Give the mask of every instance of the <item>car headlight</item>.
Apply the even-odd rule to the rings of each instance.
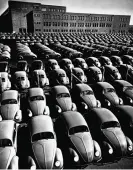
[[[120,97],[119,100],[119,104],[123,104],[123,101]]]
[[[19,115],[16,115],[15,118],[16,120],[19,119]]]
[[[101,107],[101,104],[99,100],[97,100],[97,107]]]
[[[104,101],[107,103],[107,106],[111,106],[111,103],[107,100]]]
[[[63,111],[61,109],[58,105],[57,107],[57,112],[60,113]]]
[[[77,108],[75,103],[72,103],[72,111],[75,111]]]
[[[85,110],[89,109],[88,108],[87,104],[83,102],[82,101],[82,105]]]
[[[108,150],[109,154],[113,154],[113,149],[111,148]]]
[[[95,154],[96,158],[97,157],[100,155],[99,151],[96,151]]]
[[[130,103],[133,103],[133,100],[129,97],[127,98]]]
[[[75,156],[74,159],[75,162],[78,162],[79,161],[79,157],[77,156]]]
[[[32,117],[32,112],[30,112],[29,115],[29,117]]]
[[[132,151],[133,147],[130,145],[129,147],[128,145],[128,150],[131,151]]]
[[[56,167],[59,167],[60,165],[60,161],[56,161],[55,164]]]

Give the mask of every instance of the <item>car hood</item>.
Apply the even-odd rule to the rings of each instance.
[[[8,83],[6,81],[5,83],[1,82],[0,83],[0,92],[2,92],[7,89],[7,87]]]
[[[4,105],[1,105],[1,109],[0,107],[2,118],[5,120],[14,120],[14,118],[16,114],[19,109],[19,108],[18,104],[8,104]]]
[[[127,149],[127,143],[126,138],[124,134],[120,128],[109,128],[107,129],[102,129],[102,131],[104,135],[108,140],[109,142],[112,146],[116,155],[119,156],[126,155]]]
[[[30,109],[32,112],[32,113],[34,116],[41,115],[43,114],[46,107],[46,102],[44,101],[32,101],[34,102],[30,102]]]
[[[58,78],[57,81],[58,84],[65,84],[63,85],[68,84],[67,79],[66,77],[60,77],[62,78]]]
[[[34,153],[34,156],[37,162],[39,168],[44,169],[52,169],[54,165],[55,156],[56,152],[56,140],[50,139],[46,140],[41,140],[36,142],[32,144],[32,148]]]
[[[108,100],[114,105],[119,105],[119,98],[116,93],[115,93],[109,92],[111,93],[106,93],[104,94],[107,99]]]
[[[70,139],[74,147],[79,154],[86,163],[91,162],[93,161],[94,153],[94,146],[92,138],[89,132],[84,132],[80,133],[77,133],[73,135],[70,136]]]
[[[26,84],[26,81],[18,81],[20,82],[16,82],[18,83],[16,84],[18,88],[25,88]]]
[[[132,99],[133,99],[133,90],[125,90],[124,93],[125,94]]]
[[[72,110],[72,103],[71,99],[66,97],[67,98],[63,98],[59,99],[58,98],[56,99],[59,106],[61,107],[62,111],[68,111]]]
[[[0,169],[8,169],[8,168],[13,157],[14,155],[15,157],[15,150],[11,147],[3,147],[5,148],[0,147]]]
[[[91,108],[97,107],[97,101],[94,95],[87,95],[82,97],[81,97],[84,102]]]

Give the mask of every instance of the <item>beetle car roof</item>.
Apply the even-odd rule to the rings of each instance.
[[[70,95],[68,88],[66,86],[60,85],[56,85],[58,86],[54,86],[51,91],[55,94],[65,93],[69,93]]]
[[[35,88],[30,88],[28,92],[28,94],[31,98],[31,96],[36,96],[40,95],[43,96],[41,95],[45,96],[44,95],[43,89],[38,87],[33,87]]]
[[[114,90],[114,88],[110,83],[106,82],[98,82],[97,81],[96,86],[99,86],[104,89],[111,88],[113,88]]]
[[[53,123],[51,117],[47,115],[38,115],[40,116],[35,116],[31,118],[30,123],[31,134],[33,135],[34,134],[44,132],[54,132]]]
[[[100,68],[99,68],[95,66],[91,66],[90,65],[89,70],[91,70],[99,72],[100,71],[101,72]]]
[[[88,127],[87,123],[84,118],[81,114],[82,113],[80,113],[76,111],[65,111],[67,112],[63,112],[61,115],[65,121],[67,125],[68,129],[69,129],[76,126],[84,125]]]
[[[74,90],[75,88],[78,89],[80,91],[84,91],[88,90],[93,91],[91,87],[89,85],[81,83],[77,84],[74,86]]]
[[[111,121],[115,121],[119,122],[115,115],[109,110],[105,108],[95,108],[91,110],[92,114],[95,114],[98,118],[100,122],[100,124],[104,123],[105,122]]]
[[[8,77],[8,73],[6,72],[0,72],[0,77]]]
[[[125,86],[133,86],[132,84],[127,81],[123,80],[115,80],[114,83],[117,84],[118,84],[124,87]]]
[[[10,139],[12,142],[13,138],[13,134],[15,122],[12,120],[4,120],[0,122],[0,139]]]
[[[119,113],[120,111],[121,117],[123,115],[127,116],[131,119],[133,120],[133,107],[129,105],[121,105],[116,107],[119,108]]]
[[[16,77],[22,76],[26,76],[26,72],[24,71],[17,71],[14,73]]]
[[[18,100],[18,91],[16,90],[6,90],[8,91],[4,91],[2,94],[1,99],[3,100],[10,99],[14,99]]]
[[[44,70],[40,69],[36,69],[38,70],[34,70],[33,72],[39,74],[46,74]]]

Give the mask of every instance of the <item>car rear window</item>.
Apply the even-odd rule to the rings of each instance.
[[[54,134],[51,132],[41,132],[43,133],[38,133],[33,135],[32,138],[32,142],[33,142],[44,139],[54,139]]]
[[[101,129],[103,129],[115,127],[120,127],[120,126],[119,122],[115,121],[108,121],[110,122],[105,122],[101,125]]]
[[[1,105],[12,104],[17,104],[18,103],[16,99],[5,99],[7,100],[2,100]]]
[[[31,98],[30,96],[30,101],[43,100],[44,100],[44,97],[42,96],[32,96]]]
[[[133,86],[125,86],[124,88],[123,86],[123,91],[129,90],[133,90]]]
[[[68,93],[59,93],[61,94],[57,94],[57,98],[71,97],[70,96],[70,94]]]
[[[69,135],[72,135],[78,133],[85,132],[89,132],[89,131],[88,127],[84,125],[79,125],[81,126],[76,126],[69,129]]]
[[[87,91],[83,91],[82,90],[81,95],[85,96],[86,95],[94,95],[93,91],[89,90],[85,90]]]
[[[12,143],[10,139],[0,139],[0,147],[12,146]]]
[[[115,92],[115,89],[111,88],[108,88],[104,90],[105,93],[110,92]]]

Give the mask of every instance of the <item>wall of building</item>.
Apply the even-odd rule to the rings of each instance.
[[[20,32],[25,32],[29,31],[29,28],[34,31],[35,32],[66,32],[83,32],[87,33],[91,32],[96,33],[101,33],[122,32],[128,32],[128,29],[130,20],[130,16],[114,15],[92,14],[78,13],[74,13],[66,12],[66,7],[62,6],[45,5],[39,4],[41,3],[36,3],[9,1],[9,9],[10,13],[8,13],[8,18],[10,18],[11,27],[11,31]],[[27,18],[31,18],[29,14],[31,14],[32,21],[33,23]],[[31,26],[30,27],[26,24],[30,24]]]

